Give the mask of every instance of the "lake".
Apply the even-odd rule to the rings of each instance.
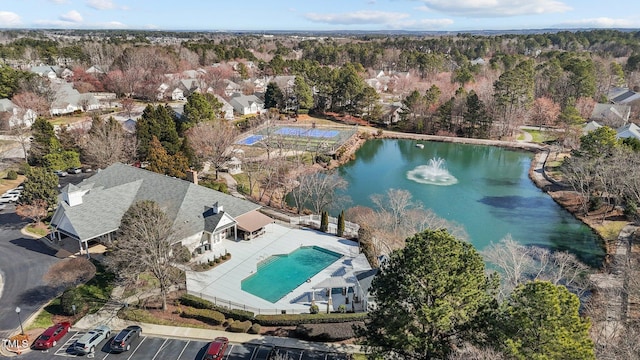
[[[415,201],[420,201],[425,208],[430,208],[441,217],[463,225],[475,247],[481,251],[492,242],[498,242],[509,233],[519,243],[570,251],[589,264],[598,265],[605,256],[600,239],[587,227],[535,186],[527,174],[534,154],[497,147],[437,142],[421,142],[425,147],[416,147],[414,140],[368,140],[356,153],[356,159],[339,168],[339,173],[349,184],[345,192],[352,200],[351,206],[374,206],[370,198],[371,194],[384,194],[389,188],[404,189],[411,192]],[[434,166],[428,167],[430,160],[439,158],[444,160],[441,168],[434,171]],[[438,178],[444,169],[451,178]]]

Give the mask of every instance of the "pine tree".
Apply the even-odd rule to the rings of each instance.
[[[337,236],[342,237],[344,234],[345,227],[344,210],[342,210],[340,214],[339,213],[337,228]]]
[[[323,211],[321,215],[321,218],[320,231],[324,232],[328,232],[329,219],[328,212],[324,211]]]

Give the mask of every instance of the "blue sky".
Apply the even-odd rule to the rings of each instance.
[[[189,30],[414,30],[433,31],[496,30],[554,28],[640,28],[640,2],[615,0],[375,0],[187,0],[170,1],[165,0],[0,0],[0,28],[132,29]]]

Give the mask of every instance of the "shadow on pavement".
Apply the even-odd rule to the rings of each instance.
[[[10,243],[28,250],[51,256],[56,256],[57,251],[47,246],[40,241],[42,240],[36,239],[24,238],[15,239],[10,241]]]

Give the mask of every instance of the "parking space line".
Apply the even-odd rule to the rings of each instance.
[[[177,360],[181,360],[180,359],[182,355],[186,349],[190,342],[190,340],[187,340],[186,344],[185,345],[179,355],[177,359]]]
[[[152,360],[156,360],[155,359],[162,350],[163,350],[164,346],[169,339],[167,338],[166,337],[163,343],[162,343],[152,359]]]
[[[128,356],[127,360],[130,360],[141,345],[146,339],[148,337],[143,337],[139,344],[137,346],[133,351],[129,357]]]
[[[260,345],[259,345],[255,347],[252,352],[250,359],[254,359],[254,358],[256,355],[257,350],[259,349]]]

